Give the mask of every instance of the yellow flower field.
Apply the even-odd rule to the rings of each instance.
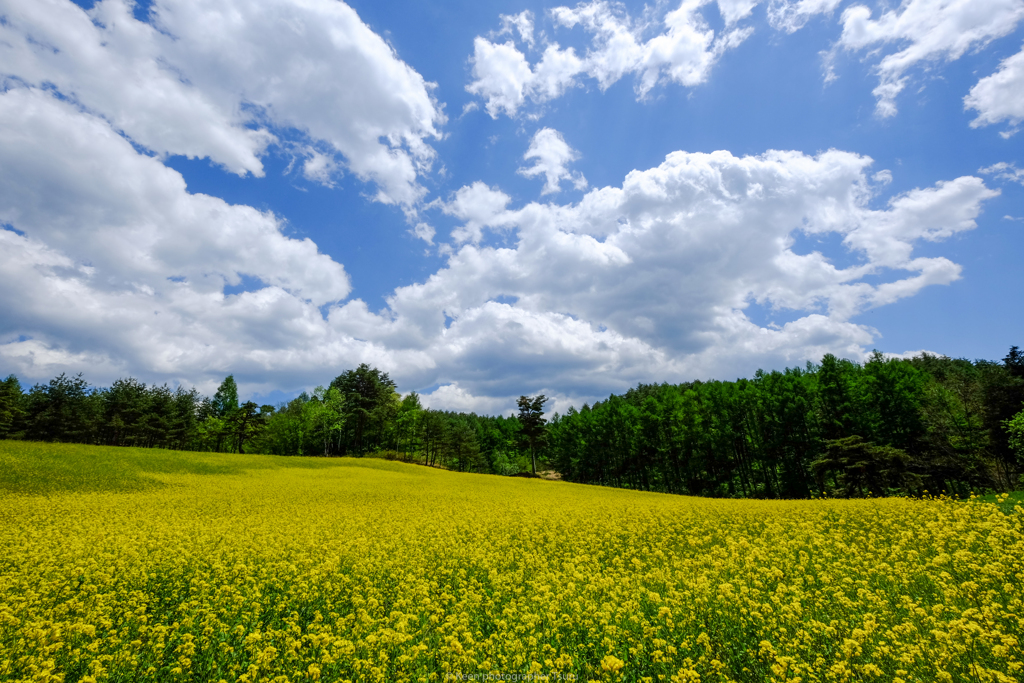
[[[900,500],[774,502],[695,499],[531,480],[451,473],[378,460],[328,460],[197,454],[0,442],[0,591],[0,679],[7,681],[442,681],[446,680],[761,681],[1023,681],[1021,648],[1024,511],[1002,514],[994,504]],[[62,484],[40,484],[49,475]]]

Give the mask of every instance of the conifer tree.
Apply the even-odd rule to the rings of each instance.
[[[217,416],[224,417],[239,408],[238,388],[232,374],[228,375],[219,387],[213,398],[213,406]]]
[[[518,399],[517,404],[520,410],[518,417],[521,425],[522,433],[528,443],[531,453],[532,473],[536,476],[536,447],[544,443],[545,427],[546,421],[543,417],[543,404],[548,400],[543,394],[533,398],[523,395]]]

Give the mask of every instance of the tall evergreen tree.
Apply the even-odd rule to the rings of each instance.
[[[518,417],[523,434],[529,446],[531,455],[532,473],[536,476],[536,448],[544,443],[545,428],[546,420],[543,416],[543,406],[547,399],[543,394],[532,398],[524,395],[516,401],[520,411]]]
[[[233,375],[228,375],[217,389],[212,401],[212,407],[217,417],[226,417],[239,408],[239,402],[238,389]]]
[[[855,412],[853,389],[854,374],[858,368],[850,361],[838,358],[830,353],[824,356],[817,372],[818,396],[822,437],[827,440],[840,439],[854,434]]]
[[[1014,345],[1010,349],[1007,355],[1003,360],[1004,367],[1015,377],[1024,379],[1024,352],[1021,352],[1018,346]]]
[[[28,437],[35,440],[77,443],[92,443],[97,420],[99,394],[93,393],[81,373],[72,378],[62,373],[46,385],[38,384],[31,389],[27,402],[28,422]]]
[[[139,445],[144,426],[144,418],[147,408],[148,398],[145,384],[130,377],[117,379],[103,394],[104,441],[111,445]]]
[[[862,396],[861,408],[869,415],[871,434],[860,435],[878,444],[896,447],[912,455],[919,452],[925,432],[920,410],[926,376],[911,363],[895,358],[886,358],[876,350],[869,361],[864,365],[861,384]]]
[[[25,413],[23,404],[25,397],[19,381],[15,375],[11,374],[4,380],[0,382],[0,439],[15,436],[22,424]]]

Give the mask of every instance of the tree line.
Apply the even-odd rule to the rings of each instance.
[[[1020,488],[1024,466],[1024,355],[1014,346],[1002,362],[955,359],[924,354],[912,359],[887,359],[877,352],[863,364],[826,355],[819,364],[755,374],[751,379],[637,386],[623,394],[555,416],[548,424],[543,417],[544,396],[519,398],[519,415],[487,416],[425,409],[415,391],[403,397],[387,374],[365,364],[341,374],[328,384],[277,406],[240,403],[235,379],[229,375],[211,398],[190,389],[145,384],[132,378],[119,379],[108,388],[93,388],[80,376],[61,375],[26,392],[13,375],[0,383],[0,438],[205,451],[317,456],[381,456],[456,470],[511,475],[554,467],[566,481],[702,496],[778,498],[911,494],[946,491],[957,496],[979,490]]]
[[[948,358],[924,354],[912,359],[886,358],[877,351],[864,365],[827,354],[818,365],[768,372],[759,371],[750,379],[639,386],[621,395],[555,417],[547,432],[547,457],[567,481],[703,496],[781,498],[939,493],[962,495],[981,490],[1019,489],[1024,466],[1024,355],[1014,346],[1002,363]]]
[[[278,406],[240,403],[234,376],[227,376],[212,398],[201,395],[197,390],[145,384],[133,378],[119,379],[108,388],[91,387],[83,377],[63,374],[26,392],[13,374],[0,383],[0,438],[116,446],[154,447],[184,450],[318,456],[358,456],[373,454],[451,469],[509,475],[530,469],[530,442],[517,417],[488,416],[424,409],[415,391],[402,398],[388,374],[365,364],[341,374],[328,384]]]

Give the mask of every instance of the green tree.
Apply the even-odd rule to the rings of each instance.
[[[1016,345],[1010,347],[1009,354],[1003,360],[1004,367],[1016,378],[1024,379],[1024,355]]]
[[[988,430],[989,447],[1005,487],[1015,487],[1024,469],[1024,454],[1015,452],[1009,442],[1005,424],[1019,411],[1024,400],[1024,356],[1015,345],[1003,360],[1002,364],[988,361],[975,361],[981,374],[985,407],[985,423]]]
[[[1005,426],[1007,432],[1009,436],[1008,440],[1010,445],[1020,458],[1024,458],[1024,410],[1020,410],[1012,419],[1006,421]]]
[[[397,446],[396,450],[400,450],[403,454],[403,460],[410,460],[410,453],[415,453],[418,449],[419,443],[420,423],[423,409],[417,392],[412,392],[402,399],[395,421]]]
[[[174,417],[175,409],[173,394],[166,384],[160,387],[152,386],[149,391],[147,398],[147,410],[144,417],[142,446],[155,447],[168,443]]]
[[[918,458],[921,463],[921,469],[932,477],[929,486],[933,490],[948,489],[965,493],[968,488],[988,488],[995,484],[1001,489],[1005,484],[998,484],[997,480],[1005,478],[1001,469],[992,462],[986,413],[983,373],[977,365],[966,359],[953,359],[925,354],[916,359],[918,365],[927,371],[920,398],[920,413],[926,432]]]
[[[178,386],[173,395],[173,417],[168,437],[170,441],[169,448],[188,449],[195,447],[195,439],[198,423],[198,411],[203,398],[194,387],[187,390],[182,386]]]
[[[449,426],[445,446],[450,460],[458,471],[474,471],[478,469],[480,462],[480,451],[475,432],[464,420],[453,420]]]
[[[4,380],[0,382],[0,438],[10,438],[16,435],[25,415],[23,404],[25,397],[19,381],[12,373]]]
[[[337,389],[345,400],[346,428],[348,435],[346,448],[360,454],[379,446],[379,440],[382,430],[382,418],[388,415],[397,402],[396,386],[387,373],[371,367],[364,363],[353,370],[346,371],[334,379],[330,386]],[[377,440],[366,438],[372,434]]]
[[[141,435],[147,400],[146,385],[132,378],[118,378],[103,394],[103,409],[104,431],[103,440],[110,445],[118,446],[131,445],[139,445],[137,439]]]
[[[303,417],[304,406],[310,401],[309,395],[304,392],[276,410],[269,407],[261,408],[261,414],[266,414],[266,422],[265,427],[258,436],[258,442],[257,446],[259,452],[280,455],[301,455],[305,454],[304,445],[308,430],[304,430]]]
[[[876,350],[869,361],[863,367],[860,384],[861,394],[861,404],[868,416],[871,433],[861,435],[878,444],[893,446],[913,455],[919,451],[925,431],[920,408],[926,380],[925,374],[910,361],[894,358],[887,359]]]
[[[238,453],[245,453],[244,447],[246,443],[256,438],[265,426],[266,417],[255,402],[248,401],[230,414],[230,427],[233,433],[235,448]]]
[[[523,395],[516,401],[520,411],[518,416],[522,433],[529,446],[531,456],[532,472],[536,476],[536,453],[537,447],[544,444],[546,418],[543,418],[543,406],[547,399],[544,395],[529,397]]]
[[[196,440],[199,451],[221,452],[225,437],[229,435],[231,431],[228,421],[224,418],[219,417],[212,415],[199,422],[196,434]]]
[[[821,448],[814,419],[814,375],[799,368],[787,368],[785,372],[755,373],[756,403],[762,454],[769,479],[773,481],[776,496],[788,498],[803,498],[810,494],[809,465]]]
[[[233,375],[228,375],[217,389],[212,401],[212,406],[214,411],[218,417],[225,417],[239,408],[239,402],[238,389]]]
[[[830,474],[835,484],[847,498],[856,495],[887,495],[894,491],[900,492],[915,489],[920,485],[920,479],[908,471],[910,457],[902,450],[888,446],[879,446],[863,440],[860,436],[855,435],[826,442],[825,452],[811,464],[811,469],[815,474],[822,489],[826,489],[825,477]]]
[[[340,451],[340,444],[346,420],[345,399],[339,390],[332,386],[326,389],[318,385],[309,401],[303,404],[301,416],[307,440],[316,443],[318,448],[325,457]]]
[[[76,443],[90,443],[99,421],[99,394],[91,391],[88,383],[79,373],[75,378],[62,373],[46,385],[38,384],[33,387],[28,397],[28,437],[34,440]]]
[[[446,434],[446,422],[444,414],[439,411],[427,409],[423,413],[420,420],[420,438],[423,445],[424,455],[424,464],[431,466],[438,465],[441,456]]]
[[[376,404],[370,412],[364,439],[367,451],[381,450],[385,449],[395,451],[398,447],[398,431],[397,420],[401,410],[401,397],[392,385],[387,391],[382,391]]]
[[[855,410],[852,387],[855,376],[860,367],[846,359],[839,360],[834,354],[825,354],[817,371],[819,420],[822,437],[829,440],[840,439],[854,434]]]

